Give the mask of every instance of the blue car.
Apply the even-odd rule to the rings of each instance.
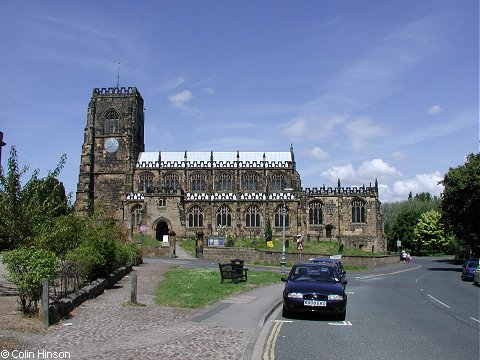
[[[285,283],[285,287],[283,293],[283,316],[288,317],[295,313],[320,314],[330,314],[336,316],[338,320],[345,320],[346,314],[347,296],[343,285],[338,277],[338,274],[333,264],[304,263],[298,263],[293,266],[289,274],[288,278],[281,278]]]
[[[475,259],[470,259],[466,261],[465,262],[462,267],[462,272],[461,279],[463,280],[467,280],[471,281],[474,279],[474,275],[475,271],[479,266],[479,260]]]
[[[311,258],[310,261],[311,262],[319,264],[333,264],[335,267],[338,274],[340,278],[341,283],[345,286],[347,285],[348,281],[346,275],[346,271],[345,271],[341,262],[339,259],[323,258]]]

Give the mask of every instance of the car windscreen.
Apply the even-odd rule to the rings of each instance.
[[[474,268],[478,267],[479,262],[477,261],[472,261],[468,262],[466,267],[470,268]]]
[[[300,282],[304,281],[311,282],[338,282],[338,275],[333,267],[329,266],[323,266],[319,265],[317,266],[297,266],[292,269],[289,276],[289,281]]]

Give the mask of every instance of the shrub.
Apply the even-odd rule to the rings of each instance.
[[[4,254],[3,262],[6,266],[8,279],[14,283],[17,287],[19,292],[19,303],[24,314],[32,315],[38,312],[38,302],[41,297],[42,286],[41,282],[43,278],[52,279],[57,275],[58,261],[54,253],[46,250],[31,248],[23,248],[10,251]]]

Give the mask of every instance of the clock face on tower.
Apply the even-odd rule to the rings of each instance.
[[[109,153],[113,153],[117,151],[119,146],[119,143],[117,139],[115,138],[107,138],[105,141],[104,146],[105,150]]]

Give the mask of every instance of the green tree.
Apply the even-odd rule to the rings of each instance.
[[[441,213],[435,210],[432,210],[422,213],[417,224],[414,230],[414,237],[417,242],[417,250],[430,249],[433,254],[440,251],[445,251],[451,243],[451,238],[446,233],[441,218]]]
[[[271,223],[269,219],[267,219],[265,227],[265,242],[271,241],[272,239],[272,228]]]
[[[430,210],[440,210],[441,206],[441,197],[433,196],[429,193],[421,193],[414,195],[409,192],[408,200],[390,203],[382,203],[381,208],[384,218],[386,234],[389,248],[397,250],[396,241],[401,240],[403,245],[414,251],[414,241],[412,240],[413,228],[418,220],[420,214]]]
[[[21,178],[28,171],[28,167],[19,168],[16,149],[12,145],[8,162],[8,170],[5,176],[2,168],[0,175],[0,248],[12,248],[24,245],[33,244],[36,237],[43,231],[47,230],[55,218],[68,212],[70,208],[68,199],[65,195],[63,184],[56,180],[67,159],[64,154],[55,170],[42,179],[39,178],[39,169],[35,170],[26,185],[22,187]]]
[[[414,235],[414,230],[420,216],[420,214],[417,210],[413,209],[406,208],[401,211],[392,227],[389,232],[389,235],[395,242],[400,239],[402,248],[410,249],[412,251],[416,252],[416,245]]]
[[[473,255],[480,256],[480,223],[479,219],[480,209],[480,153],[474,154],[468,154],[465,164],[449,169],[442,182],[444,188],[442,206],[442,218],[447,230],[452,232],[457,238],[459,242],[463,243],[470,251]]]
[[[51,252],[31,247],[27,248],[16,249],[5,253],[3,259],[5,265],[8,273],[7,278],[17,286],[19,297],[19,301],[22,310],[25,314],[34,315],[38,309],[38,302],[41,296],[41,281],[43,278],[52,279],[57,275],[58,262],[56,256]]]

